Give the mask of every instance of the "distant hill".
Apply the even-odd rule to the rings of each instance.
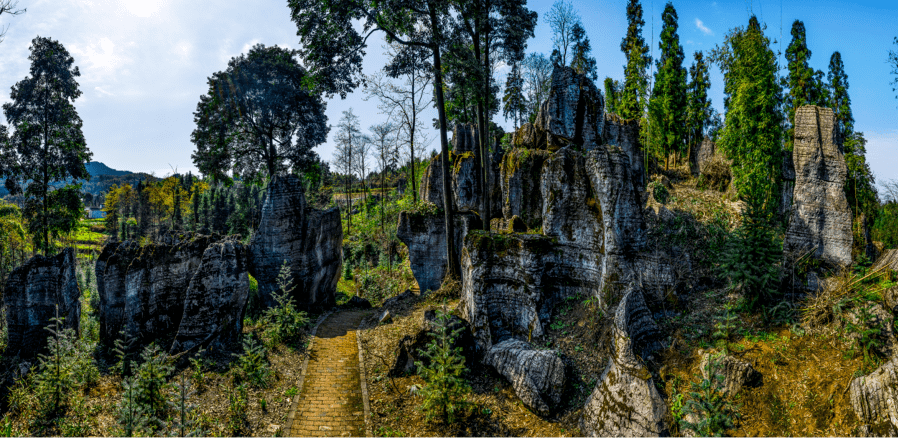
[[[128,171],[116,170],[109,167],[102,162],[92,161],[87,164],[86,167],[89,174],[93,177],[102,175],[121,176],[132,174],[133,172]]]

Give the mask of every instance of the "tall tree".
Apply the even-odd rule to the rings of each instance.
[[[709,68],[702,51],[696,51],[694,55],[694,61],[689,70],[690,80],[687,89],[686,135],[689,148],[695,147],[702,141],[705,128],[710,121],[712,114],[711,102],[708,96],[708,91],[710,87]]]
[[[546,100],[551,86],[552,64],[543,54],[531,53],[526,56],[522,64],[522,74],[524,81],[524,88],[526,91],[526,99],[529,104],[527,118],[528,122],[532,123],[535,119],[537,113],[542,102]]]
[[[591,45],[588,36],[586,36],[585,30],[580,23],[576,23],[572,29],[572,58],[570,66],[578,73],[585,75],[596,82],[598,77],[597,70],[597,64],[595,58],[591,56]]]
[[[770,47],[770,43],[756,17],[752,15],[747,28],[736,28],[727,35],[724,44],[713,49],[712,58],[720,67],[724,75],[724,86],[725,124],[718,144],[733,162],[733,182],[738,193],[744,199],[759,204],[756,209],[763,214],[772,215],[777,204],[779,190],[782,140],[782,116],[780,110],[783,98],[780,84],[776,78],[778,67],[775,54]]]
[[[609,77],[606,77],[604,81],[605,101],[605,109],[607,113],[619,114],[622,89],[620,82]]]
[[[641,119],[645,108],[648,89],[648,75],[646,71],[651,61],[651,57],[649,53],[649,48],[642,36],[642,28],[645,23],[643,19],[643,10],[639,0],[629,0],[626,8],[628,24],[627,32],[621,43],[621,50],[626,57],[626,64],[624,68],[624,82],[619,110],[622,119]]]
[[[853,131],[854,121],[850,105],[851,101],[848,92],[848,79],[844,67],[840,52],[836,51],[831,55],[827,77],[830,94],[830,99],[826,106],[832,108],[836,117],[836,130],[839,144],[844,144],[846,138],[850,136]]]
[[[361,76],[362,60],[369,36],[376,32],[385,32],[388,42],[426,49],[433,56],[432,69],[440,135],[444,215],[446,229],[448,270],[449,276],[458,278],[460,269],[452,239],[454,232],[451,185],[449,181],[448,142],[442,59],[442,46],[449,17],[449,3],[435,0],[362,0],[343,2],[324,2],[317,0],[288,0],[292,20],[296,23],[303,48],[301,54],[311,73],[310,84],[328,95],[339,93],[344,96],[358,85]],[[361,26],[357,26],[356,20],[362,20]]]
[[[792,150],[794,139],[794,121],[795,111],[801,106],[811,104],[815,99],[813,95],[816,83],[815,72],[809,65],[811,54],[806,42],[806,32],[804,24],[801,20],[794,20],[791,31],[792,39],[784,55],[787,61],[788,75],[783,79],[783,86],[788,89],[784,105],[786,113],[786,124],[787,128],[785,136],[787,150]]]
[[[347,197],[348,207],[346,210],[347,218],[347,234],[351,234],[352,204],[352,185],[353,175],[355,171],[359,144],[362,140],[361,126],[359,118],[354,113],[352,107],[348,110],[342,112],[343,115],[337,126],[334,165],[338,172],[342,173],[345,178],[345,196]]]
[[[233,175],[245,181],[258,182],[286,172],[291,168],[300,173],[319,160],[313,148],[326,141],[328,130],[325,105],[320,96],[310,93],[306,85],[310,79],[306,71],[296,60],[297,51],[257,44],[246,53],[231,59],[225,71],[215,73],[208,79],[209,91],[201,97],[194,116],[197,125],[190,138],[198,149],[191,156],[198,169],[203,173],[225,181],[231,181],[226,172],[233,171]]]
[[[23,216],[27,219],[29,232],[33,235],[36,248],[48,254],[54,249],[50,238],[74,230],[83,212],[79,194],[80,184],[70,184],[71,180],[90,179],[86,166],[92,155],[86,145],[82,130],[82,122],[73,104],[81,94],[76,79],[80,73],[68,51],[57,41],[39,36],[32,40],[30,75],[12,87],[10,95],[12,102],[3,105],[4,117],[16,129],[3,150],[2,176],[7,177],[6,186],[12,194],[24,193]]]
[[[398,161],[397,139],[394,132],[396,130],[393,124],[388,121],[380,124],[371,126],[369,130],[371,133],[381,179],[381,231],[385,233],[385,206],[386,194],[384,191],[386,174],[397,167]]]
[[[686,85],[686,71],[683,66],[684,54],[679,41],[677,15],[675,8],[668,1],[662,15],[663,26],[659,46],[661,54],[657,62],[657,69],[652,95],[649,104],[649,123],[652,127],[649,145],[665,162],[665,168],[668,167],[670,154],[680,154],[685,149],[687,100]]]
[[[503,99],[503,114],[507,120],[510,117],[516,129],[523,124],[523,117],[524,113],[527,109],[527,103],[523,93],[524,89],[524,80],[521,72],[520,63],[512,63],[512,67],[508,74],[505,87],[505,93]]]
[[[546,17],[546,21],[548,22],[553,33],[553,56],[558,57],[552,62],[562,65],[568,65],[572,52],[570,49],[573,44],[573,30],[576,25],[580,24],[580,18],[571,3],[560,0],[555,2]]]

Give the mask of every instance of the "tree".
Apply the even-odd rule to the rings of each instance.
[[[18,1],[10,0],[0,0],[0,15],[6,14],[14,16],[19,15],[27,11],[25,9],[16,9],[17,7]],[[3,28],[0,32],[0,42],[2,42],[8,28],[8,25],[7,28]]]
[[[893,92],[896,92],[896,99],[898,99],[898,50],[890,50],[889,53],[888,61],[891,68],[891,73],[896,77],[891,83],[893,86]],[[898,37],[895,37],[894,42],[895,46],[898,47]]]
[[[667,169],[670,154],[682,152],[685,145],[687,100],[686,85],[686,71],[683,66],[684,54],[679,42],[677,16],[675,8],[668,1],[662,15],[663,27],[659,44],[661,55],[657,62],[658,69],[655,78],[654,87],[649,105],[649,122],[652,127],[649,146],[656,151],[656,156],[663,157]]]
[[[398,148],[397,139],[394,132],[396,127],[388,121],[380,124],[371,126],[369,130],[372,134],[372,138],[381,178],[381,225],[382,233],[385,229],[385,200],[386,196],[382,189],[385,187],[385,178],[388,171],[396,168],[398,164]]]
[[[215,73],[208,79],[209,91],[201,97],[194,116],[196,127],[190,138],[197,148],[192,157],[200,172],[227,182],[231,181],[226,172],[232,169],[234,177],[245,181],[258,182],[287,172],[290,167],[299,172],[305,171],[312,163],[317,162],[317,154],[311,149],[326,141],[328,129],[324,103],[319,96],[310,93],[306,86],[309,79],[307,72],[296,60],[297,51],[257,44],[247,54],[230,59],[227,70]]]
[[[786,50],[785,57],[787,61],[788,75],[782,79],[784,87],[789,89],[784,102],[787,120],[786,121],[787,128],[785,136],[787,150],[792,151],[794,139],[794,121],[795,111],[803,105],[814,104],[816,83],[815,72],[809,65],[811,53],[806,44],[806,33],[804,23],[800,20],[794,20],[791,30],[792,40]]]
[[[388,43],[396,43],[409,47],[417,47],[427,50],[433,57],[432,69],[440,135],[444,215],[446,229],[448,272],[449,276],[459,278],[460,266],[452,240],[454,230],[452,193],[449,177],[447,122],[443,80],[442,49],[449,9],[449,3],[433,0],[361,0],[349,2],[322,2],[318,0],[288,0],[292,20],[296,23],[302,47],[301,54],[310,71],[309,84],[329,96],[338,93],[344,96],[358,85],[367,38],[376,32],[385,32]],[[361,26],[357,26],[356,20],[362,20]]]
[[[573,31],[575,26],[580,24],[580,18],[571,4],[563,0],[559,0],[554,3],[547,15],[546,20],[548,22],[553,33],[553,51],[557,51],[558,58],[556,63],[560,65],[568,65],[568,56],[574,53],[568,49],[572,46],[574,40]]]
[[[591,57],[591,45],[588,36],[586,36],[585,31],[579,22],[572,27],[572,60],[570,66],[578,73],[586,76],[596,82],[598,77],[595,57]]]
[[[779,109],[782,103],[782,90],[776,78],[778,67],[775,54],[769,47],[769,41],[756,17],[752,15],[747,28],[736,28],[727,35],[722,46],[716,46],[712,53],[712,58],[720,67],[724,75],[724,86],[725,124],[718,144],[732,161],[733,182],[738,193],[744,199],[761,202],[763,206],[755,209],[765,214],[773,212],[778,200],[781,160],[782,136],[782,114]]]
[[[643,114],[643,108],[645,108],[648,89],[648,75],[646,71],[651,61],[649,53],[649,48],[642,36],[642,28],[645,23],[642,17],[643,11],[639,0],[628,0],[627,11],[628,26],[626,35],[621,43],[621,49],[627,60],[624,69],[624,82],[619,110],[622,119],[640,119]]]
[[[619,114],[619,109],[621,97],[621,85],[619,81],[614,80],[607,76],[604,81],[605,101],[605,109],[607,113]]]
[[[826,106],[832,108],[835,114],[836,120],[836,132],[838,143],[843,144],[848,137],[853,133],[853,129],[854,121],[851,109],[851,102],[848,92],[848,82],[840,52],[836,51],[831,55],[827,77],[830,94],[830,98]]]
[[[527,103],[523,94],[524,88],[524,80],[521,73],[520,63],[513,63],[506,80],[505,93],[503,100],[504,105],[503,114],[507,120],[510,116],[514,124],[515,129],[523,124],[523,115],[527,108]]]
[[[358,144],[361,140],[361,127],[359,119],[353,112],[351,107],[348,111],[343,111],[343,115],[337,127],[336,140],[336,148],[334,158],[334,165],[337,171],[345,175],[345,195],[348,201],[347,216],[347,234],[351,234],[352,198],[352,193],[351,188],[352,176],[355,170],[356,155],[358,152]]]
[[[704,130],[712,118],[712,106],[707,92],[710,87],[709,68],[701,51],[696,51],[694,55],[694,61],[689,70],[690,81],[687,87],[686,135],[688,146],[691,148],[699,144],[703,139]]]
[[[23,216],[27,219],[29,232],[35,238],[35,247],[46,254],[52,252],[51,238],[74,230],[82,214],[82,204],[79,194],[80,184],[72,184],[68,181],[91,178],[85,166],[92,156],[86,145],[82,131],[82,122],[73,104],[81,94],[76,79],[80,73],[68,51],[58,41],[38,36],[32,42],[30,76],[12,86],[10,97],[12,101],[3,105],[4,116],[16,130],[3,148],[2,176],[6,177],[6,188],[13,194],[24,194]]]
[[[377,97],[380,102],[379,109],[390,118],[396,121],[400,128],[400,136],[407,140],[410,164],[409,169],[413,200],[417,204],[417,176],[415,172],[416,152],[421,151],[421,145],[425,144],[420,121],[420,117],[434,97],[427,91],[432,82],[431,67],[428,61],[426,51],[416,47],[402,49],[398,44],[394,44],[388,53],[391,57],[391,63],[384,68],[387,77],[401,78],[405,81],[401,86],[389,81],[382,73],[367,78],[365,86],[366,99],[372,96]]]
[[[529,104],[527,119],[531,124],[534,120],[542,102],[546,100],[551,86],[552,64],[543,54],[532,53],[527,55],[522,64],[522,74],[524,81],[524,89],[526,92],[526,100]]]

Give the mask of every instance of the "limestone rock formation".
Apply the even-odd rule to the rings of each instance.
[[[862,338],[861,332],[876,332],[876,341],[871,348],[884,357],[891,357],[898,352],[898,342],[894,328],[894,316],[891,312],[887,311],[878,303],[865,303],[847,312],[842,323],[844,336],[859,345]],[[889,291],[885,291],[882,297],[887,305],[892,301]]]
[[[702,142],[693,148],[690,158],[690,169],[694,176],[702,173],[702,171],[707,165],[717,152],[716,149],[716,144],[707,136],[703,138]]]
[[[628,156],[631,168],[631,173],[637,186],[641,188],[646,186],[646,174],[644,162],[643,148],[639,141],[639,120],[623,120],[618,115],[611,113],[605,113],[605,125],[602,139],[605,144],[614,145],[622,149]]]
[[[517,148],[532,149],[546,149],[546,133],[531,123],[525,123],[512,135],[512,145]]]
[[[852,216],[843,190],[847,174],[847,169],[840,147],[836,142],[833,128],[836,117],[831,109],[804,105],[795,112],[795,138],[793,154],[796,175],[792,209],[784,243],[784,251],[795,256],[807,251],[811,252],[812,258],[820,260],[830,266],[841,267],[849,265],[852,260]]]
[[[424,201],[434,204],[438,208],[442,208],[443,204],[442,168],[440,164],[441,155],[436,155],[430,160],[430,164],[426,167],[419,188],[419,198]]]
[[[438,290],[447,272],[445,219],[443,214],[421,214],[413,212],[400,212],[397,236],[408,248],[411,269],[421,291]],[[455,239],[457,252],[461,250],[462,244],[469,230],[483,228],[478,215],[471,213],[460,213],[455,216]]]
[[[584,249],[602,248],[604,244],[604,220],[602,210],[591,186],[589,178],[586,173],[586,160],[583,155],[568,148],[562,148],[546,160],[541,177],[541,197],[543,201],[543,233],[549,236],[557,237],[559,242],[580,247]]]
[[[477,168],[479,161],[474,153],[469,152],[459,155],[451,154],[453,157],[452,168],[453,170],[451,179],[453,192],[453,200],[455,204],[455,211],[464,212],[479,212],[481,209],[481,191],[479,182],[477,176]]]
[[[414,336],[405,335],[399,342],[397,356],[389,372],[390,376],[400,376],[404,374],[413,374],[417,372],[416,362],[420,361],[426,366],[428,362],[427,358],[421,355],[421,351],[426,350],[428,345],[439,330],[436,319],[436,313],[432,310],[427,310],[424,315],[421,328]],[[471,364],[475,359],[475,350],[473,337],[468,322],[452,314],[447,321],[447,327],[450,332],[458,331],[459,336],[455,338],[451,346],[452,349],[460,348],[466,364]]]
[[[565,366],[555,350],[540,350],[536,349],[528,343],[517,339],[507,339],[491,347],[485,354],[484,363],[494,367],[499,373],[507,378],[524,404],[541,415],[545,416],[549,415],[554,407],[560,404],[565,382]]]
[[[615,313],[613,332],[614,354],[585,405],[580,425],[581,432],[588,436],[668,436],[671,422],[667,405],[655,386],[653,377],[639,357],[647,357],[659,347],[657,343],[657,329],[639,290],[634,288],[625,294]]]
[[[531,228],[538,228],[542,221],[542,197],[540,189],[540,181],[543,164],[550,155],[547,151],[516,148],[506,154],[501,165],[501,188],[503,196],[502,215],[507,219],[518,215]]]
[[[547,147],[553,151],[565,146],[573,144],[585,150],[601,145],[604,125],[604,100],[601,93],[588,77],[575,72],[572,68],[555,65],[552,75],[552,83],[547,100],[542,103],[535,124],[538,129],[547,133]]]
[[[898,249],[891,249],[883,251],[883,253],[870,268],[871,273],[884,268],[889,269],[893,271],[898,272]]]
[[[50,333],[44,328],[51,324],[50,319],[56,317],[58,304],[58,316],[64,318],[62,328],[80,330],[81,295],[76,279],[76,263],[74,249],[66,248],[57,255],[49,257],[37,255],[12,271],[8,276],[4,290],[3,303],[6,310],[6,323],[8,339],[4,356],[18,356],[24,359],[34,358],[40,353],[46,352],[47,339]]]
[[[191,278],[186,290],[182,316],[171,352],[176,353],[192,350],[216,342],[226,345],[236,342],[240,334],[249,294],[248,263],[248,249],[236,238],[232,237],[210,244],[203,253],[200,264]]]
[[[715,384],[718,390],[729,396],[735,396],[744,386],[757,384],[762,377],[749,363],[739,360],[732,356],[726,355],[726,356],[713,353],[704,353],[700,363],[700,368],[703,378],[709,379],[708,366],[710,360],[710,369],[712,373],[723,376],[723,382],[720,382],[716,379],[711,379]]]
[[[882,365],[870,374],[854,378],[849,385],[849,395],[852,407],[861,423],[866,426],[864,435],[873,436],[896,436],[898,432],[898,358],[894,358]]]
[[[781,196],[779,209],[779,213],[783,218],[787,218],[791,214],[795,183],[796,176],[795,171],[795,166],[792,154],[784,150],[782,163],[781,174],[783,181],[781,191]]]
[[[478,150],[480,144],[476,125],[473,125],[457,123],[453,129],[453,136],[451,141],[453,153],[460,154],[467,152],[474,152]]]
[[[250,273],[258,280],[260,296],[267,307],[274,304],[271,293],[278,288],[277,281],[282,265],[286,261],[292,272],[292,283],[295,287],[293,294],[296,304],[303,309],[320,309],[335,305],[334,295],[342,264],[342,228],[339,210],[335,208],[322,211],[309,207],[305,202],[302,183],[296,175],[276,175],[270,182],[259,226],[250,245],[251,256],[249,265]]]

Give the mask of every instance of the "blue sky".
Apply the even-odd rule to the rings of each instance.
[[[9,88],[28,74],[29,42],[37,35],[58,39],[69,49],[81,71],[80,86],[84,94],[75,103],[84,123],[84,133],[95,158],[114,168],[163,174],[194,169],[190,155],[194,149],[188,138],[194,126],[192,114],[200,95],[206,91],[206,77],[226,67],[227,61],[257,43],[298,48],[295,25],[290,21],[286,0],[231,1],[167,0],[18,0],[29,11],[17,17],[0,16],[0,24],[9,29],[0,47],[0,103],[9,101]],[[753,11],[768,26],[766,34],[779,41],[782,22],[782,50],[788,45],[792,20],[804,20],[814,68],[826,71],[831,52],[841,51],[849,79],[856,129],[865,133],[868,140],[868,160],[878,180],[898,178],[898,101],[891,89],[887,54],[897,33],[898,1],[816,1],[812,7],[803,1],[722,0],[677,2],[681,37],[691,64],[693,50],[710,51],[734,26],[744,26]],[[580,12],[596,58],[600,77],[622,78],[624,58],[618,47],[626,27],[625,0],[572,0],[574,7]],[[353,106],[365,127],[384,121],[374,100],[365,101],[361,89],[342,101],[338,97],[327,102],[328,123],[336,125],[343,111]],[[540,0],[528,5],[541,16],[535,38],[529,41],[528,51],[551,53],[551,30],[542,21],[553,0]],[[646,11],[644,35],[656,54],[663,1],[643,2]],[[382,39],[372,39],[364,65],[367,75],[376,72],[384,63]],[[714,107],[722,111],[722,78],[718,69],[712,66],[712,95]],[[331,160],[333,148],[331,141],[318,148],[323,159]],[[498,71],[504,84],[504,69]],[[435,109],[424,117],[435,117]],[[501,117],[497,122],[509,126]]]

